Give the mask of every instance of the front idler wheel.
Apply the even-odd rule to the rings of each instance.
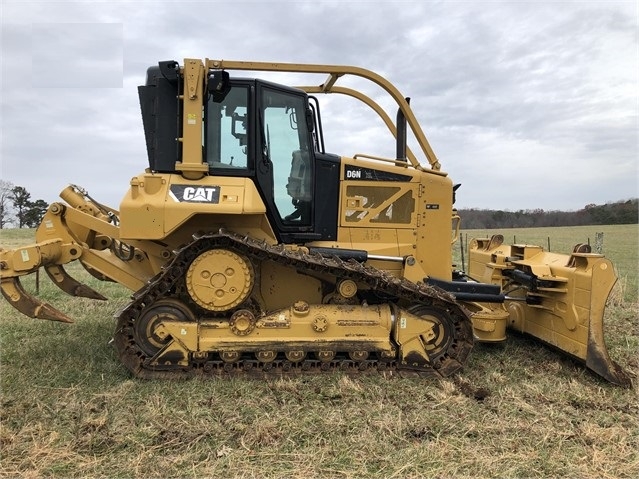
[[[420,318],[433,324],[432,331],[432,335],[430,335],[422,341],[426,353],[431,363],[436,367],[437,361],[448,349],[454,340],[455,332],[453,321],[448,313],[439,309],[418,305],[407,309],[410,313],[420,317]]]
[[[442,307],[427,305],[416,305],[406,310],[406,315],[400,315],[396,338],[400,346],[400,369],[409,369],[421,372],[422,375],[432,375],[442,377],[446,377],[458,371],[462,368],[471,349],[473,341],[471,321],[461,308],[457,308],[453,305]]]

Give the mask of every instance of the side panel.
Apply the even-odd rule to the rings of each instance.
[[[416,205],[419,185],[414,179],[415,171],[397,168],[393,165],[348,159],[344,159],[340,186],[339,243],[343,247],[365,250],[370,254],[394,256],[404,255],[414,242],[413,234],[417,226]],[[405,244],[400,244],[400,239],[411,241]]]
[[[148,70],[146,86],[138,86],[139,97],[150,168],[154,171],[165,172],[175,171],[175,163],[179,160],[177,138],[181,136],[178,127],[180,115],[178,109],[178,88],[177,81],[172,82],[163,77],[158,67],[153,67]]]
[[[453,197],[453,186],[450,178],[425,172],[421,179],[419,196],[417,204],[418,218],[417,236],[416,240],[417,250],[416,254],[417,262],[428,276],[449,281],[452,279],[452,219]]]
[[[315,152],[315,186],[314,190],[316,198],[316,206],[314,210],[314,222],[315,232],[321,235],[322,240],[333,241],[337,240],[337,228],[338,220],[340,184],[339,180],[340,174],[340,158],[337,156]]]
[[[196,215],[265,215],[266,209],[252,180],[244,178],[207,176],[198,181],[189,181],[179,175],[163,174],[142,174],[132,179],[130,188],[120,205],[121,239],[154,240],[163,240]],[[217,223],[212,219],[209,225],[213,226]],[[197,231],[185,232],[191,234]]]
[[[340,201],[340,228],[338,243],[344,247],[367,250],[371,254],[398,256],[414,256],[416,261],[405,265],[404,276],[412,281],[423,281],[425,276],[448,280],[452,278],[452,253],[451,249],[452,231],[453,184],[448,177],[382,163],[348,159],[343,159]]]

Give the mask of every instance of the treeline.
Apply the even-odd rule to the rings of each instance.
[[[9,226],[21,228],[30,228],[37,227],[40,223],[49,206],[45,201],[40,199],[33,201],[31,199],[31,195],[23,186],[16,186],[10,182],[4,180],[0,180],[0,230]]]
[[[486,229],[573,226],[625,224],[639,224],[639,199],[630,199],[602,205],[589,204],[582,209],[574,212],[556,211],[545,211],[541,209],[512,211],[496,210],[462,209],[458,211],[462,219],[462,228],[467,229]]]

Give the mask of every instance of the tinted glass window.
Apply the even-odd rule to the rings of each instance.
[[[211,169],[230,168],[247,168],[248,164],[248,104],[248,87],[234,86],[221,103],[215,103],[210,99],[207,106],[206,139],[206,160]]]
[[[298,224],[310,224],[312,174],[311,157],[309,150],[309,137],[305,118],[307,105],[304,97],[273,90],[264,89],[262,99],[264,129],[263,133],[266,139],[266,153],[273,166],[273,196],[279,214],[283,221]]]

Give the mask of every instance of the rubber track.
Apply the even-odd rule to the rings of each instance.
[[[216,233],[194,235],[194,241],[177,251],[173,260],[143,288],[134,294],[130,303],[116,314],[117,323],[114,341],[120,360],[138,378],[176,378],[200,375],[231,375],[268,377],[323,372],[337,370],[361,374],[368,371],[395,372],[405,375],[416,375],[430,377],[446,377],[461,369],[472,347],[473,339],[470,319],[466,311],[457,304],[452,296],[440,289],[421,283],[416,284],[354,261],[344,261],[338,258],[306,253],[300,250],[295,251],[222,230]],[[279,359],[266,363],[255,360],[240,360],[234,363],[226,363],[220,360],[194,361],[190,367],[166,367],[150,366],[145,355],[136,344],[133,333],[134,323],[145,308],[174,291],[193,260],[200,254],[214,248],[225,248],[247,257],[256,264],[267,259],[289,267],[302,274],[322,273],[367,284],[370,289],[379,291],[399,302],[411,305],[423,304],[446,311],[452,320],[454,327],[454,339],[447,350],[431,364],[430,368],[400,369],[396,361],[378,360],[353,361],[347,358],[337,358],[330,362],[308,359],[295,363]]]

